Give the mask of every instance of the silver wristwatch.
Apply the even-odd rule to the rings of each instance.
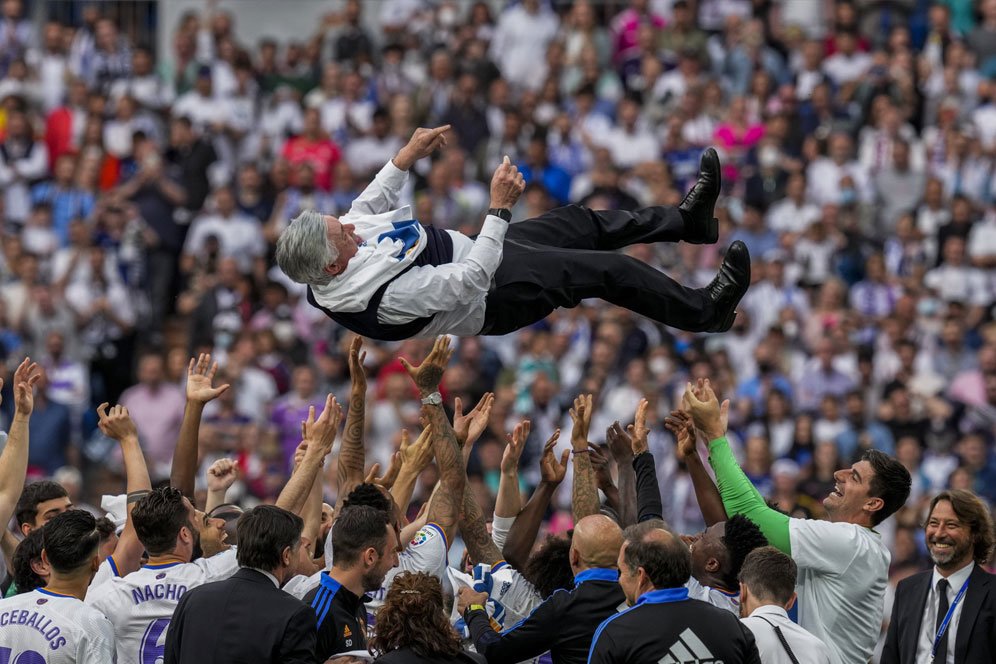
[[[442,404],[442,399],[441,395],[439,391],[435,391],[428,395],[421,400],[423,405],[431,405],[438,406]]]

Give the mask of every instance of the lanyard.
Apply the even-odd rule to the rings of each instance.
[[[957,607],[966,592],[971,575],[965,581],[948,610],[941,624],[935,637],[931,651],[931,655],[930,662],[933,662],[935,657],[938,646],[946,631]]]

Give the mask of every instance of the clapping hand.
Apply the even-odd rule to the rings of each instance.
[[[695,387],[691,383],[687,384],[683,399],[684,410],[688,411],[692,417],[696,428],[704,434],[709,441],[725,436],[728,422],[729,400],[720,403],[708,379],[699,379]]]
[[[310,407],[308,419],[303,423],[303,438],[308,444],[307,453],[318,454],[323,460],[332,450],[342,416],[342,411],[334,396],[329,394],[322,412],[316,420],[314,406]]]
[[[649,430],[646,426],[646,419],[647,411],[649,404],[646,398],[640,400],[635,416],[634,424],[628,426],[627,428],[631,443],[632,454],[635,456],[648,451],[648,440]]]

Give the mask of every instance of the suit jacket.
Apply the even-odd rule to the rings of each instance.
[[[993,576],[977,565],[971,575],[958,625],[954,650],[956,664],[971,664],[996,661],[996,585]],[[881,659],[881,664],[914,664],[920,630],[932,579],[933,568],[901,581],[897,586],[892,615]]]
[[[315,612],[301,601],[277,588],[269,578],[255,570],[243,568],[229,579],[200,586],[184,594],[175,611],[166,639],[164,664],[197,664],[204,662],[219,664],[315,664],[316,632]]]

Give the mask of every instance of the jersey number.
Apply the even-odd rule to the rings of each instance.
[[[0,664],[46,664],[46,660],[40,653],[33,651],[24,651],[15,657],[13,657],[13,652],[11,648],[0,648]]]
[[[147,628],[142,640],[142,646],[140,656],[140,660],[141,664],[161,664],[164,658],[165,648],[165,635],[170,623],[170,618],[162,618],[151,622]],[[5,664],[1,660],[0,664]]]

